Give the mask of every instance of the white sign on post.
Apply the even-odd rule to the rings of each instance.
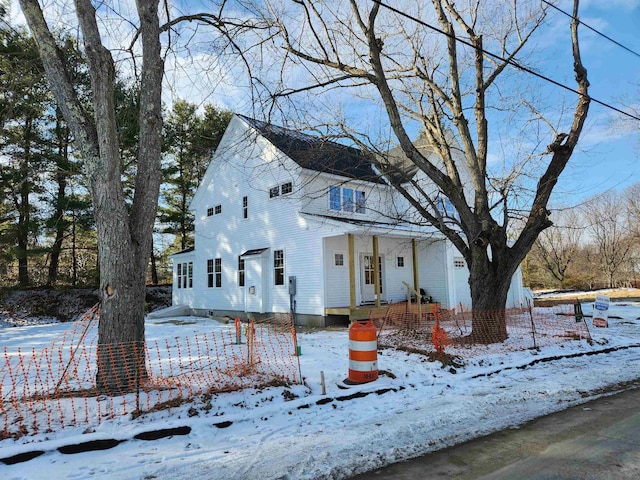
[[[604,328],[608,327],[608,313],[610,302],[610,298],[602,295],[597,295],[596,300],[594,304],[593,319],[593,327],[600,327]]]

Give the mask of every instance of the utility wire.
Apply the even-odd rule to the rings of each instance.
[[[513,66],[518,69],[573,93],[580,96],[586,96],[573,88],[559,82],[543,75],[512,60],[506,59],[501,56],[480,48],[481,52],[495,59],[506,63]],[[430,29],[455,40],[456,41],[477,50],[477,47],[465,40],[448,33],[439,28],[425,22],[383,2],[382,0],[370,0],[380,5],[397,14],[413,21]],[[640,122],[640,117],[627,112],[607,103],[587,95],[588,98],[593,102],[603,106]]]
[[[626,50],[636,56],[640,58],[640,54],[633,50],[620,43],[603,33],[583,22],[579,18],[575,18],[579,23],[592,31],[615,44],[620,47]],[[574,19],[573,15],[561,9],[555,5],[546,0],[541,1],[546,4],[567,16],[572,19]]]

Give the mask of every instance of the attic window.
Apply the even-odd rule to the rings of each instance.
[[[292,192],[292,182],[288,182],[281,185],[281,193],[282,195],[289,194]]]
[[[275,187],[270,188],[269,193],[269,197],[272,198],[279,196],[280,192],[280,188],[279,186],[275,186]]]
[[[330,210],[347,212],[366,213],[365,191],[355,190],[350,188],[335,186],[329,186],[329,206]]]
[[[355,209],[356,213],[366,213],[365,202],[365,192],[363,191],[355,191]]]
[[[454,259],[454,267],[457,268],[463,268],[465,267],[465,263],[463,259]]]
[[[222,207],[221,205],[217,205],[214,207],[208,207],[207,210],[207,216],[209,217],[214,215],[218,215],[222,213]]]

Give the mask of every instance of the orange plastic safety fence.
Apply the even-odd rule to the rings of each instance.
[[[436,310],[431,306],[422,306],[401,302],[371,311],[370,318],[378,329],[378,346],[424,353],[446,351],[451,354],[463,357],[469,357],[481,354],[523,350],[567,342],[573,340],[592,340],[585,320],[576,319],[573,305],[561,305],[551,308],[525,308],[494,311],[470,311]]]
[[[0,357],[0,440],[76,426],[97,424],[104,420],[126,415],[144,413],[174,406],[200,395],[270,385],[294,384],[302,382],[295,351],[296,337],[291,318],[288,314],[259,322],[252,321],[244,325],[241,337],[237,336],[235,325],[224,328],[214,328],[208,333],[153,341],[143,344],[97,345],[95,332],[88,333],[97,326],[97,309],[75,324],[64,338],[39,351],[18,348],[11,351],[5,347]]]

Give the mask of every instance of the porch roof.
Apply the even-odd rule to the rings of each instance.
[[[248,250],[241,254],[240,257],[244,257],[263,254],[262,253],[267,250],[268,250],[268,247],[263,247],[265,248],[261,248]]]
[[[327,215],[301,212],[303,216],[314,222],[325,225],[330,225],[340,230],[342,234],[352,233],[353,234],[366,234],[391,237],[418,238],[444,238],[444,235],[432,226],[419,226],[403,223],[379,222]]]

